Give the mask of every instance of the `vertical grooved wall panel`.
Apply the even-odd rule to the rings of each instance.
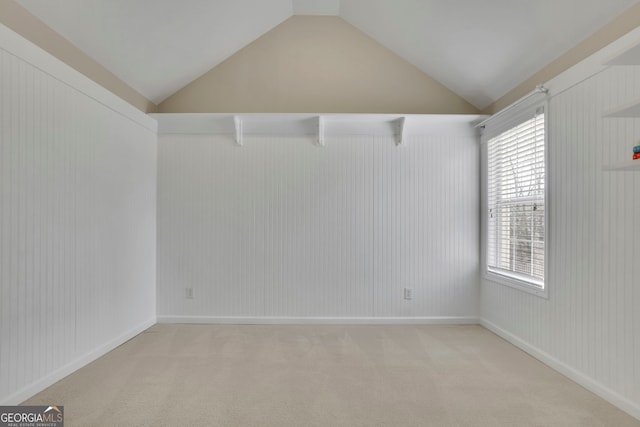
[[[551,98],[549,112],[549,183],[550,199],[548,272],[549,300],[544,299],[487,281],[482,280],[481,299],[482,317],[494,325],[569,367],[635,406],[636,413],[640,414],[640,291],[637,260],[640,252],[640,172],[603,172],[603,165],[631,160],[632,148],[640,138],[640,119],[624,118],[603,118],[602,113],[640,97],[640,70],[636,67],[612,67]]]
[[[243,148],[235,145],[231,136],[209,135],[161,135],[159,141],[158,258],[158,317],[216,318],[221,317],[322,317],[326,318],[419,317],[477,317],[478,279],[478,148],[475,136],[455,136],[410,137],[401,148],[391,138],[372,136],[329,137],[324,147],[315,146],[311,137],[246,137]],[[403,288],[413,288],[414,300],[403,300]],[[187,299],[185,288],[194,288],[194,299]]]
[[[269,138],[262,142],[265,155],[265,196],[269,206],[266,213],[265,280],[265,312],[266,316],[369,317],[373,315],[370,296],[372,289],[372,220],[373,138],[369,137],[333,138],[324,148],[312,144],[311,138]]]
[[[464,138],[443,136],[412,137],[406,146],[397,148],[391,138],[379,138],[375,146],[375,174],[376,215],[374,227],[376,255],[375,264],[375,311],[377,316],[423,316],[425,312],[430,316],[467,316],[477,312],[478,290],[478,262],[479,150],[477,145]],[[412,303],[404,301],[403,288],[414,289]]]
[[[124,335],[155,319],[155,242],[156,134],[100,103],[77,89],[0,47],[0,403],[15,404],[54,378],[61,378],[69,367],[81,364]]]
[[[202,315],[213,312],[220,316],[263,315],[264,311],[264,225],[264,163],[262,159],[263,146],[247,140],[244,147],[237,146],[231,137],[191,136],[163,136],[159,138],[158,176],[158,313],[187,312],[193,315]],[[186,299],[185,287],[194,288],[194,299]]]

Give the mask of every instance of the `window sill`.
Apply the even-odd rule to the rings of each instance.
[[[484,278],[488,281],[505,286],[507,286],[524,292],[532,294],[545,299],[549,299],[548,290],[547,285],[543,290],[537,287],[526,282],[520,280],[495,273],[489,271],[485,271]]]

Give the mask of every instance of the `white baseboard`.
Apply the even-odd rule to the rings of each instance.
[[[479,324],[478,317],[244,317],[198,316],[166,316],[159,315],[157,319],[158,323],[191,324],[260,324],[307,325],[316,325],[331,324],[333,325],[374,324]]]
[[[610,403],[634,417],[640,420],[640,405],[612,390],[590,377],[548,354],[489,321],[481,318],[479,323],[483,326],[547,365]]]
[[[42,378],[28,385],[9,396],[0,400],[0,406],[17,405],[57,382],[65,377],[90,363],[134,337],[155,324],[157,319],[153,318],[124,333],[116,338],[87,353],[73,361],[54,371]]]

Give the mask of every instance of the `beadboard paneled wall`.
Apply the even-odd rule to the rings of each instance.
[[[584,385],[640,418],[640,276],[638,272],[638,256],[640,252],[640,172],[603,172],[603,165],[630,160],[633,147],[640,137],[640,119],[622,118],[603,118],[601,113],[640,98],[640,67],[611,67],[562,93],[555,94],[550,101],[549,118],[550,217],[549,238],[548,300],[485,280],[482,281],[481,310],[485,324]]]
[[[361,136],[327,138],[325,147],[315,146],[311,137],[245,137],[244,146],[237,146],[230,135],[160,135],[159,140],[158,259],[158,317],[160,321],[267,321],[271,319],[303,321],[310,318],[316,321],[401,318],[408,319],[474,321],[478,312],[478,149],[475,137],[467,130],[467,136],[408,137],[405,146],[397,147],[391,137]],[[404,287],[413,289],[413,300],[404,300]],[[186,299],[186,287],[194,289],[194,299]]]
[[[478,312],[479,182],[479,152],[476,139],[445,136],[418,137],[410,141],[409,146],[398,148],[387,140],[376,139],[374,165],[374,244],[375,312],[376,316],[429,317],[458,317],[473,316]],[[403,298],[404,287],[414,288],[414,299],[410,305]]]
[[[113,348],[155,322],[155,296],[156,138],[153,122],[132,107],[124,105],[105,90],[2,27],[0,33],[0,165],[0,404],[16,404]]]
[[[373,193],[371,183],[373,172],[373,142],[370,136],[329,141],[326,148],[311,145],[311,139],[291,138],[269,139],[255,142],[262,144],[265,167],[264,171],[265,223],[264,269],[265,315],[280,317],[369,317],[375,315],[372,309],[373,259]]]

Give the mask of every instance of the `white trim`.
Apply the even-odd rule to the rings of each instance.
[[[487,270],[485,270],[483,277],[486,280],[501,285],[510,287],[522,291],[538,296],[542,298],[548,299],[548,289],[546,285],[542,288],[537,287],[533,284],[524,280],[518,280],[517,278],[504,275]],[[547,259],[545,259],[545,271],[546,269],[546,263]]]
[[[594,393],[602,398],[635,418],[640,419],[640,406],[634,402],[614,391],[585,374],[532,345],[513,334],[501,328],[488,320],[481,318],[479,324],[527,353],[563,375]]]
[[[544,109],[545,121],[545,131],[547,131],[546,123],[548,112],[549,96],[548,92],[532,92],[527,98],[520,101],[513,107],[508,107],[509,111],[502,110],[485,120],[477,127],[481,128],[481,143],[486,144],[490,140],[533,118],[537,114],[537,110],[542,107]]]
[[[482,128],[489,122],[495,121],[499,117],[508,111],[515,109],[520,109],[522,104],[529,102],[531,98],[537,97],[538,95],[542,95],[547,96],[549,92],[547,88],[544,87],[544,85],[537,85],[535,89],[531,92],[509,105],[505,107],[498,112],[474,126]]]
[[[79,357],[71,362],[30,384],[1,400],[0,405],[17,405],[36,394],[99,358],[156,324],[156,319],[153,318],[146,321],[134,328],[124,333],[112,340]]]
[[[473,316],[431,317],[259,317],[209,316],[167,316],[159,315],[157,319],[158,323],[177,324],[231,324],[288,325],[363,325],[377,325],[396,324],[400,325],[423,324],[427,325],[468,324],[479,324],[479,319]]]
[[[0,23],[0,48],[28,63],[34,67],[76,90],[82,93],[117,113],[122,115],[149,130],[157,133],[157,124],[155,120],[84,75],[7,27]]]
[[[624,35],[598,51],[546,82],[544,82],[544,86],[549,90],[553,97],[565,91],[591,77],[603,71],[612,65],[606,65],[615,55],[619,55],[621,51],[631,48],[640,42],[640,26]]]

